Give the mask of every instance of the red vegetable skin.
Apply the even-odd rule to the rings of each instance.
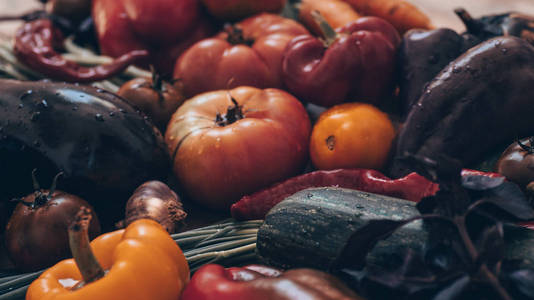
[[[173,78],[180,78],[184,85],[186,97],[191,97],[207,91],[226,89],[242,86],[251,86],[261,88],[284,88],[281,76],[282,62],[282,57],[288,43],[296,36],[309,33],[304,27],[295,21],[277,15],[266,13],[262,13],[246,19],[232,26],[227,26],[225,31],[212,38],[202,40],[194,45],[182,54],[176,63]]]
[[[438,190],[438,186],[425,178],[415,173],[412,173],[402,178],[393,180],[387,177],[378,171],[365,169],[337,169],[339,170],[317,171],[298,176],[248,196],[243,197],[240,201],[232,205],[231,210],[233,218],[240,220],[244,220],[263,219],[270,209],[287,197],[303,189],[314,187],[323,187],[334,186],[344,188],[356,189],[367,192],[390,196],[417,202],[424,197],[432,195]]]
[[[146,49],[150,54],[150,61],[162,75],[171,74],[174,63],[181,53],[193,44],[201,39],[212,35],[215,31],[211,22],[201,15],[198,7],[198,0],[154,0],[150,1],[138,0],[93,0],[92,13],[98,37],[100,47],[103,54],[116,57],[135,49]]]
[[[228,268],[213,264],[209,264],[200,268],[194,275],[182,295],[182,300],[268,300],[276,299],[281,300],[299,299],[316,300],[336,300],[361,299],[334,277],[323,272],[309,269],[295,269],[284,272],[270,267],[256,265]]]
[[[176,43],[178,40],[188,35],[193,29],[200,16],[200,5],[198,0],[114,0],[123,4],[126,14],[135,33],[140,39],[154,45],[168,45]]]
[[[302,101],[308,101],[321,106],[329,107],[347,100],[356,100],[377,104],[381,98],[392,90],[392,82],[395,64],[396,50],[400,42],[400,38],[395,28],[387,22],[379,18],[373,17],[364,17],[350,23],[336,30],[336,34],[330,37],[326,37],[327,45],[321,40],[311,35],[305,35],[294,38],[288,45],[283,60],[282,74],[284,82],[288,89]]]
[[[41,19],[26,23],[18,30],[15,38],[14,53],[18,60],[25,64],[34,70],[54,79],[72,82],[89,82],[105,80],[118,74],[130,65],[138,62],[148,57],[148,52],[144,50],[134,50],[139,48],[133,48],[133,51],[127,52],[118,58],[112,63],[89,68],[80,66],[76,63],[64,59],[55,49],[61,47],[64,38],[59,29],[55,28],[50,20],[46,19]]]

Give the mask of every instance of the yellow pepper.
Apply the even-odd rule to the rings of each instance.
[[[188,264],[181,250],[161,225],[151,220],[143,219],[134,222],[125,229],[102,235],[94,240],[90,244],[87,236],[87,229],[90,218],[85,213],[80,212],[69,229],[69,237],[74,259],[68,259],[60,262],[46,271],[30,285],[25,300],[149,300],[153,299],[164,300],[178,300],[183,289],[189,280],[189,269]]]

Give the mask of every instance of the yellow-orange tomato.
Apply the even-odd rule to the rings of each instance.
[[[310,154],[314,166],[319,169],[356,168],[381,169],[386,162],[395,134],[395,130],[392,123],[386,114],[382,112],[372,105],[360,103],[347,103],[333,107],[322,114],[313,129],[310,145]]]

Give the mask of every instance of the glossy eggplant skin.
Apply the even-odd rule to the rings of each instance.
[[[441,70],[458,57],[472,47],[480,43],[479,39],[469,34],[460,35],[451,29],[441,28],[433,30],[412,29],[404,34],[398,54],[398,79],[400,92],[399,99],[403,116],[406,116],[420,97],[425,87]]]
[[[458,159],[466,166],[480,162],[487,153],[493,151],[498,145],[512,141],[516,137],[531,134],[534,130],[532,119],[534,115],[534,47],[524,40],[514,37],[498,37],[482,43],[465,53],[441,71],[427,87],[421,97],[411,110],[399,133],[395,153],[395,157],[389,174],[397,178],[412,171],[411,166],[400,158],[407,154],[414,154],[434,158],[445,155]]]
[[[32,189],[31,170],[37,168],[38,180],[45,186],[50,184],[53,177],[61,170],[64,174],[57,186],[67,192],[83,197],[94,206],[99,214],[118,207],[122,207],[136,187],[147,180],[165,178],[168,172],[169,157],[161,134],[148,119],[127,102],[113,94],[97,88],[73,84],[46,82],[26,82],[10,80],[0,80],[0,191],[0,201],[4,201],[30,193]]]

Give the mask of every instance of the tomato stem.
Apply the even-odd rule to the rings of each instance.
[[[86,284],[93,282],[105,276],[105,272],[98,262],[91,249],[88,232],[90,222],[92,218],[91,211],[88,207],[81,207],[79,212],[76,215],[74,220],[68,229],[69,239],[69,243],[73,257],[82,276],[83,280],[72,289],[76,289],[80,288]]]
[[[217,113],[215,121],[218,126],[224,127],[244,118],[244,114],[243,113],[242,108],[238,103],[236,99],[228,92],[228,95],[233,105],[232,106],[228,106],[227,111],[224,115]]]
[[[529,137],[529,145],[523,144],[519,139],[516,141],[519,146],[529,154],[534,154],[534,136],[530,136],[532,137]]]
[[[33,202],[29,202],[21,201],[21,203],[34,209],[44,205],[50,200],[51,200],[56,189],[57,185],[57,181],[60,176],[63,175],[63,172],[59,172],[54,178],[51,186],[49,190],[47,195],[44,194],[40,187],[40,185],[36,177],[37,169],[32,169],[32,177],[34,192],[35,196]]]
[[[224,29],[228,36],[226,40],[231,44],[234,45],[244,44],[250,46],[254,45],[254,40],[244,38],[243,31],[238,25],[235,25],[225,24]]]

